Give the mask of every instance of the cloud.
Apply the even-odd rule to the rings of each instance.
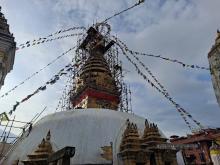
[[[218,7],[220,3],[218,0],[209,1],[203,0],[193,1],[183,0],[179,1],[175,0],[166,1],[162,0],[157,0],[153,1],[148,1],[144,4],[108,21],[112,27],[112,33],[116,35],[127,44],[130,49],[142,52],[156,54],[160,54],[166,57],[178,59],[190,64],[197,64],[203,66],[208,66],[207,54],[212,46],[220,20]],[[101,20],[131,5],[137,1],[131,0],[113,1],[83,0],[76,0],[72,1],[68,0],[56,1],[49,0],[29,1],[22,0],[17,3],[3,0],[2,7],[17,42],[21,43],[27,40],[31,40],[40,36],[44,36],[59,29],[74,26],[84,26],[88,27],[93,23]],[[220,123],[218,119],[220,112],[213,91],[209,72],[184,68],[176,64],[148,57],[139,57],[152,71],[158,79],[167,89],[174,98],[180,104],[196,118],[205,125],[218,127]],[[176,134],[182,135],[189,131],[180,116],[172,105],[159,93],[146,83],[134,70],[133,66],[127,62],[124,56],[120,55],[124,65],[125,69],[129,71],[126,75],[125,80],[131,85],[132,91],[133,112],[156,122],[159,126],[167,135]],[[15,62],[14,69],[7,77],[4,85],[0,92],[3,93],[12,87],[18,82],[37,70],[46,64],[76,43],[76,38],[60,41],[22,50],[17,52]],[[47,91],[40,94],[21,106],[16,114],[21,120],[29,120],[34,114],[39,113],[44,106],[48,106],[48,113],[53,112],[64,87],[64,81],[52,87],[49,87]],[[74,54],[71,53],[28,82],[6,98],[0,100],[1,110],[8,111],[16,101],[30,93],[47,80],[69,61]]]

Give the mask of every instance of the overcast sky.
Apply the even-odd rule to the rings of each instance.
[[[166,57],[180,60],[190,64],[195,64],[208,67],[208,62],[207,55],[214,42],[217,30],[220,26],[219,8],[220,4],[220,0],[147,0],[145,3],[109,21],[112,28],[112,34],[116,34],[119,38],[127,44],[130,49],[142,52],[156,54],[160,54]],[[93,23],[102,20],[118,11],[126,8],[135,3],[135,0],[23,0],[16,1],[12,0],[1,0],[2,11],[10,24],[10,31],[14,34],[16,42],[20,43],[53,33],[60,29],[65,29],[74,26],[83,26],[88,27]],[[143,62],[148,66],[179,104],[181,105],[205,126],[216,127],[220,127],[220,110],[217,104],[213,89],[209,71],[184,68],[176,64],[149,57],[140,57]],[[134,70],[133,66],[128,63],[125,58],[122,58],[125,69],[129,71],[126,75],[125,79],[132,88],[132,100],[133,112],[156,123],[167,136],[174,134],[183,135],[190,132],[189,130],[174,107],[159,93],[145,82]],[[69,38],[64,40],[45,44],[17,51],[13,70],[8,74],[5,80],[5,84],[1,89],[0,94],[4,94],[8,90],[16,85],[28,76],[42,67],[68,49],[76,44],[76,38]],[[46,105],[48,108],[44,115],[54,112],[65,85],[66,77],[61,82],[49,87],[45,92],[40,93],[18,107],[15,114],[18,120],[29,121],[36,113],[41,111]],[[0,99],[0,112],[11,110],[13,105],[42,85],[54,75],[59,70],[69,62],[74,55],[73,51],[46,69],[40,74],[20,87],[8,96],[4,98]]]

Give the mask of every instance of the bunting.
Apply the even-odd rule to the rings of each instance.
[[[40,41],[46,40],[57,35],[59,35],[63,33],[69,32],[75,30],[86,30],[86,28],[84,27],[73,27],[66,29],[62,29],[48,35],[44,37],[40,37],[37,39],[35,39],[31,41],[30,40],[25,42],[26,43],[19,44],[18,49],[21,47],[25,46],[26,47],[28,46],[26,45],[31,45],[37,42],[42,42]]]
[[[205,128],[201,125],[201,123],[196,120],[184,109],[178,104],[174,101],[174,100],[168,93],[161,89],[156,85],[149,79],[147,77],[139,68],[137,64],[133,61],[131,59],[126,53],[122,45],[121,45],[117,42],[116,41],[116,45],[118,45],[122,52],[125,56],[129,62],[131,62],[135,68],[138,74],[143,77],[146,82],[148,83],[160,93],[170,102],[172,103],[179,113],[181,110],[181,116],[184,120],[187,125],[190,129],[191,131],[192,129],[192,127],[191,127],[189,122],[187,120],[185,116],[186,116],[192,120],[195,124],[201,128]]]
[[[57,57],[46,65],[37,71],[32,74],[21,82],[9,90],[5,93],[0,96],[0,98],[2,98],[9,95],[9,94],[15,90],[19,87],[24,84],[35,76],[37,75],[48,67],[54,63],[59,59],[70,52],[71,51],[75,49],[77,47],[75,46],[71,48],[66,51]]]
[[[58,103],[56,107],[55,112],[57,112],[59,108],[64,108],[64,106],[69,106],[66,108],[70,108],[70,100],[65,98],[66,95],[70,96],[72,88],[74,87],[72,87],[73,81],[72,83],[73,79],[73,76],[70,76],[68,80],[66,81],[65,86],[62,93],[61,97],[59,99]],[[66,102],[64,105],[61,103],[65,102],[66,100]]]
[[[167,61],[179,64],[180,65],[185,68],[199,69],[204,70],[209,70],[211,69],[207,67],[203,67],[198,65],[192,64],[194,65],[187,64],[178,60],[164,57],[160,55],[156,55],[144,53],[142,53],[135,51],[130,50],[126,45],[126,44],[116,37],[115,36],[111,36],[113,37],[115,42],[120,42],[118,43],[122,44],[126,51],[127,51],[131,54],[146,56],[157,58],[162,59],[166,61]]]
[[[48,85],[52,85],[56,83],[60,78],[62,76],[67,74],[68,72],[73,70],[74,69],[72,65],[70,64],[67,65],[62,69],[48,81],[44,84],[46,85],[41,86],[32,93],[28,95],[20,101],[17,101],[14,105],[12,109],[12,110],[9,111],[9,114],[12,115],[12,114],[17,108],[20,104],[25,102],[38,93],[42,91],[45,91],[46,90]]]
[[[137,2],[133,5],[130,7],[119,12],[114,14],[114,15],[107,18],[103,21],[102,22],[102,23],[106,22],[111,19],[129,10],[139,5],[145,1],[143,0],[138,0],[138,2]]]
[[[57,40],[66,38],[71,37],[83,35],[83,33],[72,33],[74,34],[70,34],[61,36],[54,38],[40,38],[37,40],[32,41],[32,43],[29,42],[31,41],[28,41],[24,44],[20,44],[19,47],[16,48],[16,50],[18,50],[33,46],[45,43],[50,42]]]

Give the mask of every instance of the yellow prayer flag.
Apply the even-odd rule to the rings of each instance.
[[[0,114],[0,119],[1,123],[3,121],[9,121],[9,119],[6,113],[7,112],[4,112]]]

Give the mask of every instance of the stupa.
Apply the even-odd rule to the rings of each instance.
[[[47,164],[52,159],[58,159],[63,154],[59,151],[68,146],[75,148],[75,154],[65,163],[61,163],[58,161],[52,164],[84,164],[100,164],[105,165],[109,164],[120,165],[176,165],[176,150],[160,148],[159,144],[168,144],[167,139],[154,123],[150,123],[147,119],[134,114],[120,111],[120,99],[122,92],[118,87],[114,74],[105,58],[105,53],[114,45],[114,41],[107,41],[103,35],[99,32],[98,28],[92,27],[87,31],[87,35],[77,49],[81,49],[88,52],[88,57],[76,76],[76,85],[70,98],[72,105],[72,109],[65,111],[57,112],[46,116],[39,120],[33,127],[31,131],[24,134],[11,149],[0,164],[7,165],[11,164],[24,165],[39,165],[43,162]],[[47,135],[46,141],[43,139]],[[50,131],[49,135],[46,134]],[[119,68],[115,66],[114,68]]]

